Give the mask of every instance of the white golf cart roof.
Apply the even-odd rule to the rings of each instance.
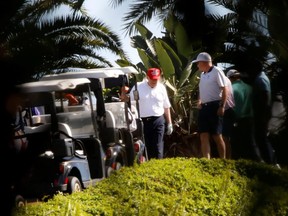
[[[44,92],[59,91],[67,89],[74,89],[77,87],[75,86],[81,85],[86,83],[90,83],[90,80],[86,78],[79,78],[75,79],[62,79],[46,80],[42,80],[33,82],[29,82],[21,84],[17,86],[21,91],[21,92],[25,93]]]
[[[116,78],[120,76],[118,75],[133,74],[138,74],[138,72],[134,67],[130,66],[126,67],[117,67],[105,68],[85,69],[80,69],[77,71],[71,71],[53,75],[47,75],[43,76],[41,80],[48,80],[59,79],[78,78],[84,78],[82,77],[89,78]]]

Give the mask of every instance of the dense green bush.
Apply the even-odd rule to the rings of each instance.
[[[127,216],[131,215],[169,215],[173,216],[192,215],[231,216],[235,215],[250,216],[260,216],[288,215],[288,173],[285,169],[280,170],[265,164],[242,160],[236,161],[231,160],[211,159],[212,160],[191,158],[187,159],[183,158],[169,158],[160,160],[151,160],[143,164],[132,167],[124,167],[120,170],[108,178],[100,182],[95,186],[89,188],[82,192],[69,195],[58,194],[48,201],[26,206],[16,210],[14,215],[69,215],[73,216],[86,215],[123,215]]]

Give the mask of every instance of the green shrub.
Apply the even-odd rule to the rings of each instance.
[[[26,206],[15,210],[14,216],[29,215],[69,215],[73,216],[86,215],[104,215],[102,216],[119,215],[131,216],[137,215],[142,216],[155,215],[180,216],[184,215],[239,216],[254,216],[288,215],[288,172],[285,170],[279,170],[271,166],[265,164],[242,160],[234,161],[233,160],[184,158],[168,158],[160,160],[151,160],[143,164],[132,167],[124,167],[108,178],[103,180],[96,185],[87,189],[82,192],[69,195],[58,194],[46,202]]]

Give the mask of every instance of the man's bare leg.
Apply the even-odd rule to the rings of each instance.
[[[220,158],[225,159],[226,157],[226,152],[225,143],[222,137],[222,134],[215,134],[214,133],[213,138],[217,146],[218,153]]]
[[[203,157],[210,159],[211,155],[210,141],[210,137],[209,133],[205,132],[204,133],[200,133],[201,149]]]
[[[232,152],[231,148],[230,137],[226,137],[222,135],[223,141],[224,139],[226,154],[226,159],[231,159],[232,157]]]

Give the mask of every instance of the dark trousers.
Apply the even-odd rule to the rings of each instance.
[[[237,119],[232,132],[231,140],[232,158],[235,159],[248,159],[258,161],[258,162],[262,160],[262,157],[258,146],[256,142],[255,143],[254,130],[254,124],[252,116],[251,118],[248,117],[246,118]]]
[[[223,122],[222,135],[226,137],[231,137],[231,136],[233,129],[235,121],[235,113],[233,109],[232,108],[228,108],[225,112],[223,118]]]
[[[272,146],[268,138],[268,122],[264,119],[266,118],[259,119],[261,118],[255,118],[255,138],[256,142],[259,147],[260,151],[264,161],[269,164],[276,164],[277,162],[275,151]]]
[[[148,159],[155,158],[161,159],[163,158],[164,148],[164,142],[163,140],[165,128],[165,121],[164,116],[159,116],[161,117],[152,117],[142,118],[142,119],[144,126],[144,130],[145,144],[147,149]]]
[[[217,112],[218,110],[220,101],[212,101],[210,102],[201,104],[202,107],[201,108],[198,112],[198,132],[200,133],[207,132],[211,134],[222,134],[223,122],[223,118],[222,116],[218,116]]]

